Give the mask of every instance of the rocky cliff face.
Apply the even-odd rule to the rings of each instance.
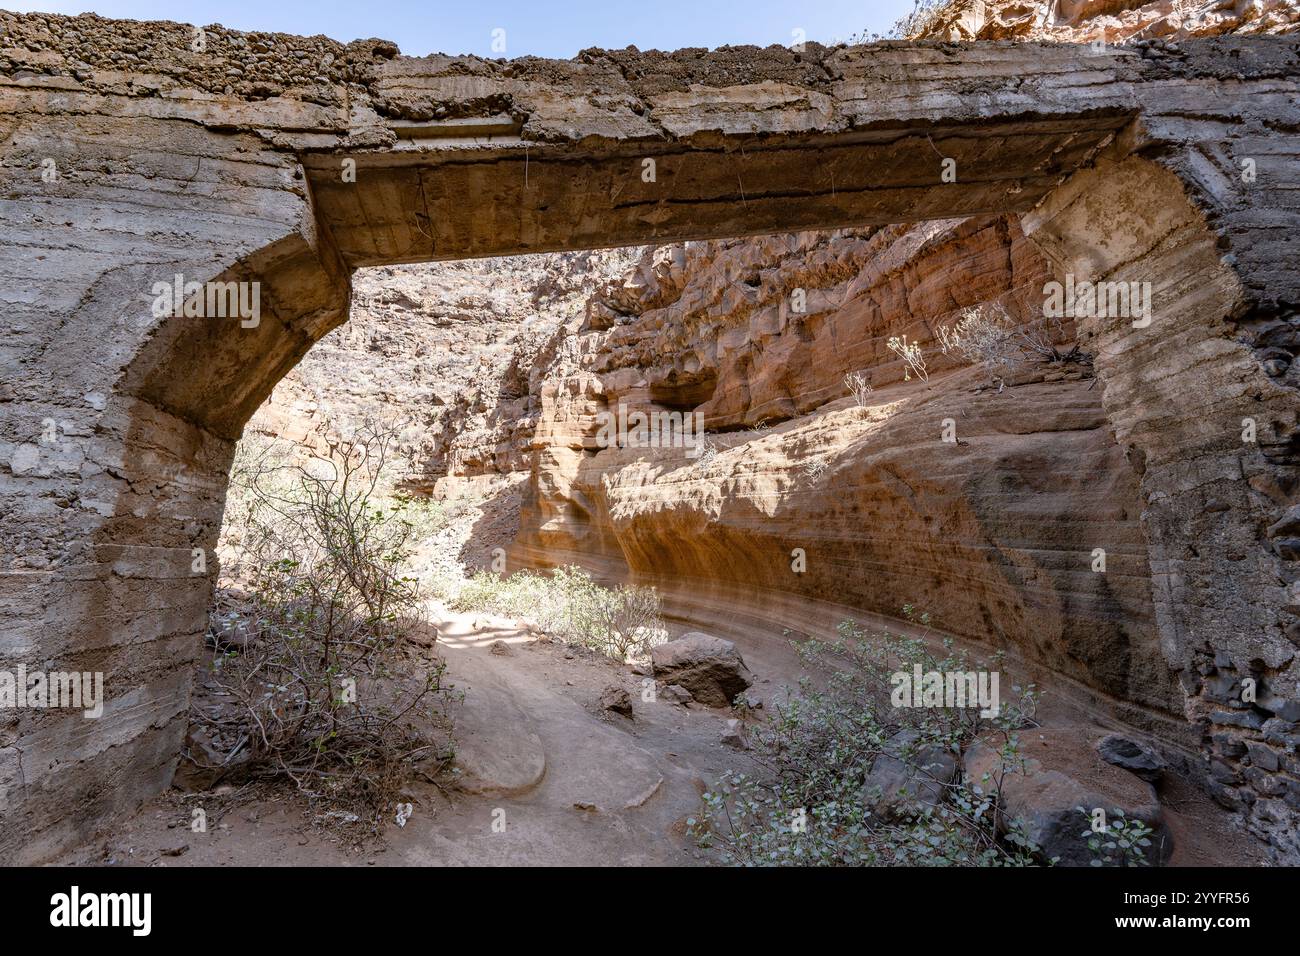
[[[639,249],[511,257],[365,269],[355,274],[349,323],[324,337],[279,384],[245,429],[247,433],[281,436],[305,444],[317,443],[328,430],[348,432],[366,418],[390,422],[402,428],[396,461],[398,483],[413,491],[430,494],[439,477],[510,473],[528,468],[527,450],[539,403],[529,380],[537,354],[566,322],[583,311],[588,294],[636,261]]]
[[[612,580],[634,578],[657,582],[683,617],[717,616],[744,605],[768,605],[772,622],[802,629],[811,605],[896,616],[913,604],[951,633],[995,644],[1145,713],[1141,720],[1175,726],[1179,698],[1153,638],[1151,597],[1135,475],[1108,426],[1086,353],[1067,363],[1027,359],[1000,379],[941,351],[935,332],[973,306],[999,306],[1016,322],[1041,328],[1041,291],[1053,270],[1011,216],[898,227],[680,244],[649,249],[368,270],[357,277],[351,322],[319,343],[249,424],[250,429],[308,440],[313,431],[370,415],[408,419],[403,466],[411,487],[446,494],[481,474],[529,473],[528,490],[512,559],[516,566],[582,565]],[[639,414],[697,414],[707,437],[700,447],[621,447],[601,436],[602,425]],[[929,379],[923,381],[887,343],[901,336],[922,349]],[[1049,330],[1063,356],[1075,346],[1076,332],[1068,319]],[[847,395],[850,373],[860,373],[872,389],[860,404]],[[1107,550],[1106,574],[1092,571],[1094,547]]]
[[[938,7],[918,24],[917,38],[998,40],[1003,39],[1052,40],[1075,43],[1145,39],[1179,40],[1191,37],[1230,34],[1272,34],[1292,32],[1300,25],[1300,10],[1293,0],[1117,0],[1053,0],[1049,2],[1026,2],[1022,0],[956,0]]]
[[[1002,381],[942,353],[935,332],[970,307],[1001,306],[1017,322],[1041,327],[1041,290],[1052,269],[1010,218],[933,222],[919,227],[691,244],[654,250],[629,276],[592,299],[583,330],[572,335],[568,367],[557,363],[543,382],[530,488],[515,554],[525,564],[582,564],[607,575],[655,581],[688,618],[766,605],[775,621],[801,630],[810,606],[834,605],[898,618],[905,603],[929,613],[940,628],[1004,648],[1098,692],[1148,709],[1148,725],[1180,711],[1172,678],[1155,642],[1136,476],[1108,426],[1088,361],[1025,361]],[[684,409],[698,412],[707,431],[706,449],[610,447],[600,428],[616,416],[659,415]],[[902,336],[923,350],[929,380],[921,380],[887,344]],[[873,389],[860,403],[848,396],[845,375],[861,371]],[[1062,356],[1076,345],[1072,326],[1052,330]],[[1092,571],[1094,548],[1107,550],[1107,573]]]
[[[1152,638],[1150,594],[1134,473],[1108,427],[1088,362],[1025,361],[1002,381],[940,352],[935,331],[972,306],[1000,305],[1016,322],[1041,325],[1041,290],[1052,269],[1011,217],[991,217],[903,227],[684,244],[584,258],[565,256],[375,270],[358,279],[352,322],[320,343],[249,425],[254,430],[304,436],[327,420],[416,413],[405,449],[408,484],[443,493],[478,474],[528,471],[529,488],[513,558],[517,565],[581,564],[611,579],[637,578],[658,582],[683,616],[717,614],[743,603],[772,603],[774,619],[798,627],[805,603],[895,616],[912,603],[952,633],[994,643],[1111,696],[1171,717],[1179,710],[1173,685]],[[637,414],[700,414],[706,447],[620,447],[601,438],[601,425]],[[929,381],[921,381],[887,342],[902,335],[923,350]],[[861,406],[847,395],[846,375],[860,371],[873,389]],[[1062,355],[1076,343],[1069,322],[1053,330]],[[1107,574],[1091,571],[1095,547],[1107,549]],[[806,567],[795,571],[794,549],[807,554]]]

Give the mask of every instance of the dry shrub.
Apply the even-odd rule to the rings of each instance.
[[[653,587],[621,585],[611,591],[605,589],[589,592],[589,599],[575,603],[572,609],[575,631],[589,636],[590,644],[609,657],[621,661],[648,653],[655,634],[662,630],[660,597]]]
[[[815,456],[805,461],[801,466],[801,472],[810,482],[814,483],[819,482],[830,466],[827,458],[824,456]]]
[[[970,363],[979,365],[990,373],[999,382],[1023,361],[1024,357],[1019,344],[1016,326],[1001,307],[963,309],[957,322],[939,327],[937,331],[942,353],[948,355],[955,354]]]
[[[1086,361],[1076,345],[1064,353],[1058,343],[1061,333],[1058,323],[1046,320],[1032,324],[1021,324],[1014,321],[1000,304],[964,309],[956,321],[936,329],[943,354],[956,356],[987,371],[1000,390],[1006,377],[1021,367],[1032,362],[1055,362]]]
[[[900,338],[895,336],[888,339],[887,347],[905,361],[904,381],[909,381],[913,375],[925,382],[928,382],[928,371],[923,352],[919,344],[914,342],[909,343],[906,334]]]
[[[913,10],[896,21],[889,34],[890,38],[905,39],[916,38],[930,29],[957,4],[952,0],[914,0]]]
[[[395,429],[367,422],[348,440],[330,440],[327,449],[302,462],[258,448],[246,454],[232,475],[247,588],[240,613],[238,646],[219,643],[213,678],[231,704],[219,717],[226,738],[235,724],[242,767],[255,777],[288,778],[311,799],[378,817],[390,809],[402,784],[418,772],[435,772],[451,757],[442,664],[420,647],[432,643],[415,581],[403,573],[416,526],[404,517],[405,505],[383,495],[384,466],[395,439]]]
[[[544,632],[571,644],[587,647],[620,661],[648,655],[651,647],[667,639],[661,616],[661,599],[654,587],[629,585],[607,588],[592,580],[588,572],[576,567],[559,567],[548,573],[526,570],[503,576],[490,572],[475,573],[460,591],[454,606],[467,610],[482,610],[528,619]]]
[[[846,388],[849,392],[858,408],[866,408],[873,390],[865,373],[861,371],[857,371],[846,374],[843,381]]]

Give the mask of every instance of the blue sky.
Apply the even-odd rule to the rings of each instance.
[[[822,0],[813,3],[764,0],[587,0],[548,2],[541,0],[361,0],[331,3],[320,0],[194,0],[184,3],[145,0],[40,0],[30,3],[0,0],[0,6],[10,10],[67,13],[93,12],[107,17],[174,20],[203,25],[214,23],[241,30],[268,30],[305,35],[324,34],[342,41],[375,36],[394,40],[408,56],[438,52],[504,56],[536,55],[568,58],[587,46],[618,48],[633,44],[644,50],[718,46],[726,44],[790,44],[796,27],[805,31],[806,38],[828,43],[865,30],[884,34],[898,17],[911,10],[913,0]],[[505,54],[492,51],[493,29],[505,29]]]

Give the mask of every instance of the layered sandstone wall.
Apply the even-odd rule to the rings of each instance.
[[[1291,817],[1299,802],[1294,661],[1300,630],[1295,554],[1298,402],[1294,361],[1300,346],[1292,241],[1272,227],[1261,234],[1242,278],[1261,307],[1243,308],[1199,232],[1207,219],[1220,236],[1236,234],[1286,188],[1284,175],[1259,188],[1226,160],[1229,129],[1202,120],[1200,141],[1179,167],[1193,187],[1193,207],[1151,171],[1107,166],[1113,204],[1092,204],[1081,185],[1030,215],[1039,243],[1025,243],[1018,219],[954,221],[831,236],[811,234],[663,249],[589,307],[588,334],[576,336],[582,373],[545,385],[532,485],[516,557],[532,564],[580,563],[613,576],[655,581],[685,616],[779,620],[796,630],[814,607],[830,604],[896,616],[903,602],[927,609],[945,630],[1006,648],[1094,691],[1123,718],[1200,752],[1205,785],[1286,860],[1297,856]],[[1052,274],[1126,275],[1154,284],[1166,294],[1164,328],[1153,337],[1085,322],[1077,342],[1102,360],[1106,387],[1077,397],[1065,383],[1080,372],[1049,371],[1039,389],[1023,381],[996,399],[944,374],[952,365],[934,354],[933,331],[963,304],[1000,301],[1025,320],[1042,307],[1044,279]],[[1105,10],[992,8],[962,36],[1114,41],[1292,30],[1300,20],[1295,4],[1111,5]],[[595,439],[598,418],[622,405],[652,411],[692,409],[702,413],[722,453],[699,463],[677,453],[601,449]],[[933,444],[934,420],[960,404],[963,450],[968,423],[1004,437],[996,454],[979,433],[961,469]],[[901,364],[884,342],[904,333],[924,348],[941,382],[895,397]],[[865,370],[879,388],[864,412],[843,401],[845,373]],[[830,558],[800,575],[790,568],[793,547]],[[1097,549],[1120,559],[1120,574],[1087,574]],[[789,292],[796,287],[810,295],[809,315],[791,314]],[[1215,364],[1212,380],[1188,390],[1192,366]],[[997,228],[1002,234],[972,254],[969,239]],[[1061,454],[1086,464],[1088,478],[1060,466]],[[1264,688],[1258,707],[1242,703],[1247,684]],[[1091,243],[1116,226],[1124,238],[1098,248]],[[1268,433],[1257,440],[1238,430],[1262,424]],[[1261,608],[1287,607],[1279,624]]]
[[[857,232],[807,234],[661,248],[590,303],[585,331],[573,332],[569,366],[557,362],[541,387],[542,415],[534,440],[534,471],[515,557],[528,564],[578,563],[610,576],[654,580],[681,609],[716,604],[721,593],[740,604],[773,600],[766,592],[896,617],[907,603],[929,613],[940,629],[1002,648],[1111,697],[1153,712],[1147,723],[1182,715],[1180,698],[1155,636],[1137,478],[1109,427],[1089,362],[1025,363],[998,386],[988,372],[941,354],[935,332],[970,307],[1000,306],[1018,322],[1040,327],[1042,285],[1054,277],[1051,265],[1009,217]],[[699,411],[717,453],[691,458],[690,450],[602,447],[600,428],[621,406],[629,412]],[[930,381],[919,381],[886,343],[904,334],[925,351]],[[863,371],[874,387],[862,408],[848,397],[844,376]],[[1062,355],[1071,351],[1076,336],[1068,321],[1055,331]],[[791,627],[798,625],[798,601],[778,600]],[[1107,573],[1092,571],[1094,548],[1107,550]],[[793,569],[796,547],[807,554],[806,571]],[[802,313],[790,306],[797,289],[807,304]],[[952,423],[956,441],[944,442],[945,420]]]
[[[1247,310],[1199,210],[1167,171],[1139,160],[1105,160],[1030,215],[658,248],[592,300],[543,378],[530,488],[514,558],[527,565],[580,564],[608,577],[656,583],[686,619],[740,619],[802,632],[829,607],[896,617],[905,603],[928,613],[941,630],[999,648],[1043,669],[1055,694],[1074,684],[1094,705],[1191,753],[1207,787],[1286,861],[1296,856],[1291,812],[1299,796],[1294,610],[1277,619],[1268,607],[1296,607],[1297,577],[1287,536],[1294,533],[1300,320],[1291,302],[1296,277],[1260,287],[1275,299]],[[1041,326],[1046,283],[1068,275],[1150,284],[1154,295],[1151,327],[1094,315],[1057,329],[1058,350],[1082,349],[1082,362],[1028,363],[995,389],[986,370],[963,368],[939,350],[935,331],[966,307],[998,305],[1026,326]],[[708,430],[710,451],[696,459],[682,449],[612,448],[602,430],[614,412],[697,412]],[[924,351],[930,378],[918,381],[886,343],[904,335]],[[845,395],[848,372],[863,372],[875,388],[860,408]],[[1222,219],[1251,215],[1247,206],[1214,210]]]

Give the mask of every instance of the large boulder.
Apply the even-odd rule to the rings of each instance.
[[[1107,763],[1130,771],[1148,782],[1155,783],[1159,778],[1164,768],[1164,762],[1153,749],[1129,737],[1119,734],[1109,734],[1097,744],[1098,753]]]
[[[651,657],[655,678],[667,684],[675,684],[687,690],[697,702],[709,707],[726,707],[753,683],[753,678],[733,642],[699,632],[690,632],[676,639],[652,648]]]
[[[945,798],[947,787],[957,776],[958,766],[956,755],[941,745],[920,745],[921,734],[912,730],[903,730],[894,735],[885,745],[885,752],[877,756],[862,788],[863,797],[877,815],[888,817],[907,817],[937,807]]]
[[[1173,850],[1172,836],[1164,823],[1161,809],[1152,786],[1130,773],[1096,759],[1088,771],[1086,784],[1061,770],[1047,768],[1042,761],[1026,755],[1024,769],[1006,773],[1002,781],[1002,795],[1008,817],[1023,821],[1028,838],[1039,846],[1043,860],[1057,859],[1062,866],[1088,866],[1094,858],[1084,834],[1090,827],[1090,815],[1097,807],[1105,811],[1107,821],[1114,820],[1119,809],[1128,817],[1139,819],[1152,828],[1151,846],[1147,851],[1148,863],[1157,864],[1167,861]],[[994,789],[1001,762],[997,747],[976,739],[967,749],[964,759],[965,783],[971,787],[980,787],[986,794]],[[1059,751],[1077,745],[1052,737]],[[1044,755],[1044,759],[1073,758],[1073,754]]]

